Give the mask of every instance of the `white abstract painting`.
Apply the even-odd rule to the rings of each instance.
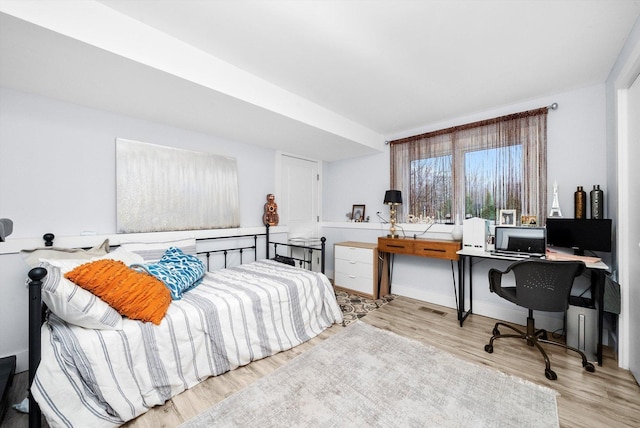
[[[118,233],[127,233],[184,230],[214,229],[239,227],[240,223],[237,167],[235,158],[145,143],[117,138],[116,143],[117,227]]]

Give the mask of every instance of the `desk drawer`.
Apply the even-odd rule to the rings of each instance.
[[[460,243],[453,241],[415,241],[414,254],[418,256],[422,256],[436,258],[440,258],[450,260],[458,260],[459,256],[456,254],[460,247]]]
[[[335,257],[337,259],[344,260],[363,263],[368,263],[370,266],[373,262],[373,250],[366,248],[360,248],[352,246],[347,246],[337,245],[334,247]]]
[[[378,237],[378,250],[381,252],[393,253],[398,254],[405,254],[414,255],[414,246],[415,242],[413,240],[397,239]]]

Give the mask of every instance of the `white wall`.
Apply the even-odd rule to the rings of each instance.
[[[59,237],[80,235],[82,231],[94,231],[101,235],[116,233],[115,164],[115,139],[119,137],[151,143],[235,157],[237,161],[240,198],[241,227],[261,226],[265,195],[274,192],[275,176],[275,151],[224,140],[207,135],[96,110],[0,87],[0,216],[14,220],[14,230],[8,241],[24,238],[38,238],[50,231]],[[27,331],[28,315],[27,310],[28,294],[25,284],[27,267],[18,254],[0,254],[0,293],[4,296],[0,301],[0,357],[18,354],[20,371],[26,368]],[[0,244],[0,249],[8,244]]]
[[[599,184],[607,199],[606,142],[606,117],[605,86],[601,84],[523,102],[472,115],[434,124],[388,136],[387,141],[453,126],[550,105],[556,101],[559,106],[557,110],[550,110],[548,116],[548,203],[551,208],[554,179],[558,182],[560,206],[564,217],[573,217],[573,195],[577,186],[583,186],[588,192],[594,184]],[[378,210],[388,219],[388,208],[382,204],[384,192],[388,188],[390,175],[389,150],[383,154],[326,164],[325,169],[323,218],[325,222],[346,222],[345,213],[351,210],[351,204],[364,204],[372,222],[379,222],[375,214]],[[397,294],[428,301],[450,307],[455,307],[450,263],[440,260],[428,260],[405,256],[396,256],[392,291]],[[474,312],[480,314],[513,322],[524,323],[525,313],[489,292],[487,281],[487,271],[493,264],[481,262],[474,266]],[[376,242],[378,237],[387,233],[387,227],[355,225],[353,229],[339,227],[326,223],[322,233],[328,237],[328,249],[332,252],[332,244],[337,241],[356,240]],[[555,329],[561,326],[559,315],[553,314],[547,319],[541,314],[536,318],[541,327]],[[327,271],[330,276],[333,271],[332,255],[328,254]],[[586,278],[578,285],[586,287]]]
[[[103,234],[116,232],[115,181],[115,141],[117,137],[233,157],[237,158],[241,208],[241,226],[260,226],[266,193],[273,192],[275,152],[254,146],[227,141],[203,134],[82,107],[42,97],[0,88],[0,154],[2,161],[0,172],[0,215],[14,219],[13,238],[40,236],[48,231],[61,235],[76,235],[88,229]]]
[[[388,208],[383,203],[384,191],[389,189],[390,177],[389,155],[387,150],[385,153],[333,162],[325,162],[323,166],[324,171],[323,178],[323,210],[322,217],[323,221],[336,222],[347,222],[346,214],[352,212],[352,205],[365,204],[365,216],[369,216],[372,222],[379,222],[376,212],[380,211],[384,218],[388,219]]]

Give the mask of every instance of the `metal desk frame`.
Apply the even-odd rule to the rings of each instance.
[[[495,255],[485,251],[476,251],[463,249],[457,252],[460,257],[459,262],[459,300],[458,317],[461,328],[465,320],[472,313],[472,305],[473,301],[472,294],[473,287],[472,283],[473,257],[491,260],[501,260],[512,261],[523,260],[519,258]],[[597,311],[597,349],[596,353],[598,366],[602,366],[604,302],[605,276],[609,268],[603,261],[595,263],[585,263],[586,267],[591,272],[591,285],[592,295],[595,300]],[[469,309],[465,311],[465,292],[467,280],[467,271],[469,280]]]

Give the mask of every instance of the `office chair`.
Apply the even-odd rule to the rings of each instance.
[[[582,365],[588,373],[596,371],[594,365],[588,361],[584,353],[578,349],[565,344],[547,340],[547,333],[544,329],[536,330],[533,315],[534,310],[550,312],[564,312],[568,309],[570,292],[575,278],[583,273],[585,266],[582,261],[552,261],[540,259],[528,259],[512,263],[505,272],[492,268],[488,274],[491,293],[493,292],[517,305],[528,309],[527,328],[526,332],[501,322],[495,324],[489,344],[485,345],[485,351],[493,354],[493,344],[496,339],[513,337],[526,340],[529,346],[534,346],[541,352],[545,362],[545,376],[550,380],[556,380],[557,376],[550,366],[550,360],[540,343],[552,344],[574,351],[582,357]],[[515,286],[502,287],[502,277],[511,271],[515,274]],[[502,326],[514,331],[518,334],[501,334],[498,328]]]

